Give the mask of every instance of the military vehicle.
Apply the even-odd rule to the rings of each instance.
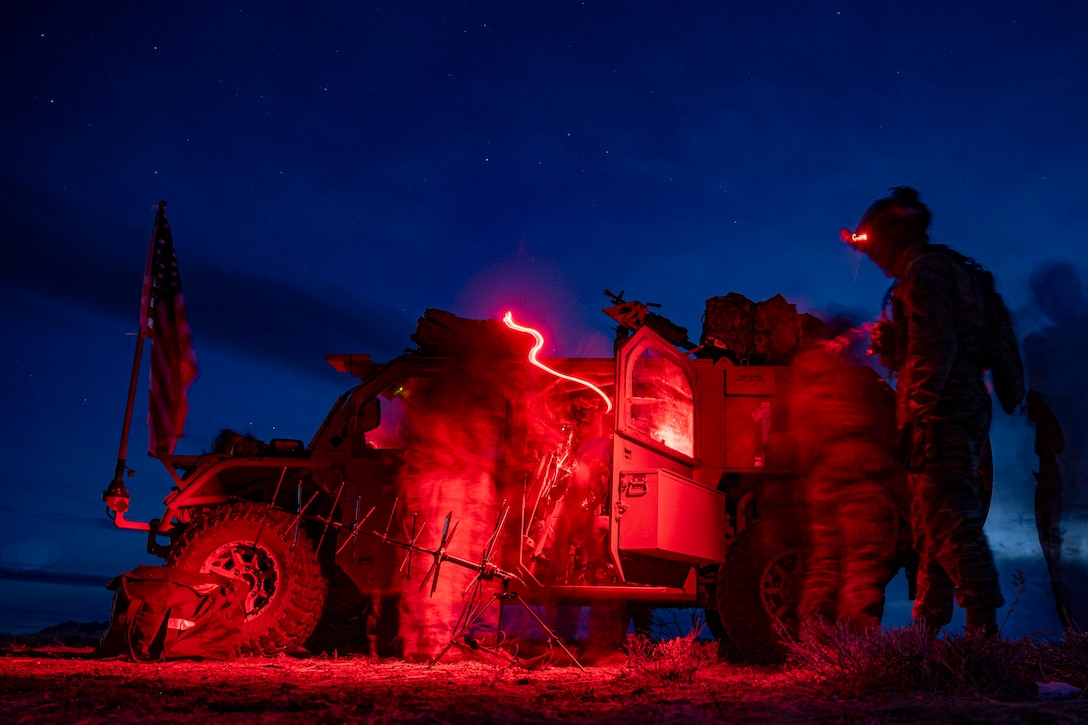
[[[364,622],[371,647],[382,652],[396,636],[396,600],[406,577],[426,571],[440,587],[438,564],[467,566],[528,603],[625,603],[654,608],[704,608],[710,629],[743,656],[759,661],[781,655],[781,633],[796,629],[797,592],[804,547],[793,504],[793,457],[783,425],[790,353],[806,335],[809,319],[779,297],[757,305],[732,305],[726,322],[712,320],[710,301],[700,344],[689,341],[687,330],[638,303],[606,291],[611,304],[603,310],[618,324],[613,357],[539,359],[540,340],[514,320],[467,320],[439,310],[427,310],[412,336],[417,347],[385,363],[363,354],[328,354],[328,363],[357,381],[335,403],[308,443],[294,439],[257,440],[244,435],[222,435],[209,454],[160,456],[173,482],[162,516],[147,523],[126,520],[128,492],[114,484],[102,495],[117,526],[147,530],[147,550],[172,566],[243,579],[249,586],[241,654],[269,654],[297,648],[343,631],[344,621]],[[443,478],[468,466],[488,477],[495,490],[493,501],[468,500],[443,487]],[[451,537],[459,519],[478,504],[497,524],[489,540],[471,541]],[[406,486],[435,486],[446,520],[423,522],[407,503]],[[419,547],[417,534],[423,526],[443,527],[441,546]]]

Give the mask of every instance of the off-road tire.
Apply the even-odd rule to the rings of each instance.
[[[237,650],[239,655],[269,655],[296,650],[310,635],[316,626],[326,602],[327,584],[315,555],[313,542],[303,528],[295,529],[293,515],[252,502],[211,507],[189,525],[171,548],[165,564],[192,571],[210,572],[245,581],[251,587],[246,602],[246,614]]]
[[[798,606],[803,568],[803,544],[798,522],[793,511],[783,510],[759,518],[740,533],[727,551],[726,560],[720,570],[716,590],[718,612],[733,657],[761,664],[781,662],[787,654],[782,632],[789,636],[795,635],[798,628]]]

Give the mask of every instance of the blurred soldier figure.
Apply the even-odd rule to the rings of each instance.
[[[836,340],[807,349],[796,356],[791,366],[794,375],[788,407],[801,475],[794,490],[799,518],[805,534],[805,566],[799,605],[802,626],[818,623],[844,623],[860,631],[879,627],[884,612],[886,587],[901,567],[911,548],[908,521],[909,501],[905,473],[894,461],[895,413],[894,393],[870,367],[849,363]]]
[[[1065,628],[1083,630],[1088,624],[1088,580],[1084,562],[1074,555],[1065,559],[1062,554],[1075,552],[1083,546],[1074,532],[1083,531],[1082,523],[1088,503],[1088,428],[1088,390],[1082,370],[1088,350],[1088,302],[1077,270],[1067,262],[1048,262],[1032,273],[1030,287],[1035,301],[1049,324],[1024,339],[1023,346],[1030,390],[1027,397],[1028,420],[1035,426],[1034,451],[1038,457],[1034,506],[1039,540],[1049,573],[1058,617]]]
[[[476,389],[465,380],[456,380],[457,384],[435,383],[430,390],[412,391],[415,398],[409,401],[405,423],[408,429],[405,439],[412,445],[412,454],[398,477],[398,492],[406,516],[416,517],[416,545],[433,551],[442,547],[446,516],[452,514],[449,526],[458,525],[451,546],[451,554],[470,560],[478,560],[493,527],[497,509],[494,459],[479,452],[499,438],[497,416],[471,395]],[[423,578],[432,562],[417,553],[409,578],[403,581],[400,596],[399,636],[402,656],[409,661],[429,661],[441,652],[453,638],[455,626],[465,608],[464,593],[468,591],[477,572],[448,563],[430,575],[440,577],[438,581]],[[463,652],[457,647],[445,654],[446,661],[456,660]],[[484,626],[495,626],[490,613]],[[462,411],[472,409],[475,414],[466,416]]]
[[[1033,389],[1027,393],[1027,405],[1028,421],[1035,426],[1034,450],[1038,458],[1038,471],[1034,473],[1036,484],[1034,500],[1034,510],[1038,536],[1049,576],[1057,614],[1064,628],[1068,629],[1074,626],[1069,610],[1068,596],[1063,579],[1062,564],[1062,539],[1061,524],[1063,504],[1063,481],[1058,458],[1066,449],[1065,439],[1060,423],[1044,398],[1037,390]]]
[[[869,206],[854,232],[843,229],[843,239],[864,252],[886,275],[896,280],[890,294],[891,320],[875,328],[873,346],[884,364],[897,373],[897,450],[908,467],[911,492],[911,527],[920,559],[913,617],[934,635],[952,618],[952,603],[947,596],[947,581],[955,587],[955,601],[966,610],[968,631],[996,635],[996,609],[1004,604],[992,552],[983,529],[987,511],[980,468],[993,408],[983,378],[989,357],[986,293],[965,257],[942,245],[930,244],[927,230],[932,216],[913,188],[901,187]]]

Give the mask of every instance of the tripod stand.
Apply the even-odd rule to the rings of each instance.
[[[463,638],[471,627],[484,615],[492,603],[499,602],[498,625],[500,635],[506,602],[515,602],[521,605],[537,623],[547,635],[549,647],[555,644],[584,672],[582,665],[555,633],[525,601],[517,591],[510,588],[511,581],[519,580],[515,574],[495,566],[492,561],[509,509],[507,502],[503,501],[495,527],[485,547],[479,564],[448,555],[445,548],[453,532],[447,538],[445,529],[439,549],[431,553],[435,560],[422,583],[433,573],[432,590],[437,580],[439,566],[442,560],[448,560],[463,567],[477,570],[477,575],[466,591],[485,582],[499,578],[502,583],[501,591],[493,592],[487,600],[481,604],[466,603],[455,632],[450,641],[428,664],[432,666],[441,659],[458,640]]]
[[[584,672],[584,668],[574,655],[554,632],[521,596],[518,591],[509,589],[510,581],[517,578],[511,573],[492,567],[480,572],[479,580],[489,580],[498,576],[502,582],[502,591],[494,592],[486,601],[470,610],[450,641],[432,660],[428,666],[432,666],[440,660],[456,642],[464,637],[468,631],[486,612],[492,603],[498,602],[499,606],[498,623],[500,634],[502,625],[503,613],[506,602],[511,601],[520,604],[547,635],[549,646],[558,645],[577,667]],[[466,607],[472,606],[466,603]]]
[[[498,578],[502,583],[501,591],[495,592],[482,604],[466,603],[458,622],[453,638],[431,661],[428,666],[432,666],[440,660],[458,640],[464,637],[469,629],[485,614],[489,606],[496,601],[499,605],[499,626],[501,630],[504,607],[507,601],[519,603],[546,633],[549,646],[556,644],[582,671],[586,670],[555,633],[525,601],[519,592],[510,588],[510,583],[515,580],[520,581],[516,574],[497,567],[492,562],[509,510],[508,503],[504,500],[495,526],[479,561],[471,561],[448,553],[448,547],[457,529],[457,522],[452,522],[452,511],[446,517],[438,547],[432,550],[416,545],[418,533],[414,518],[409,541],[399,541],[389,535],[396,508],[395,502],[385,532],[361,531],[362,520],[355,524],[341,549],[359,533],[374,537],[384,542],[408,550],[401,569],[407,567],[410,576],[412,554],[417,552],[432,557],[431,565],[420,583],[421,590],[430,578],[432,596],[436,588],[442,563],[447,561],[464,568],[476,571],[477,575],[466,590]]]

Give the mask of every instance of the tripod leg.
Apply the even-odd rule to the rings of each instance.
[[[530,615],[540,626],[547,635],[549,639],[549,643],[557,644],[563,651],[580,670],[585,672],[585,668],[581,664],[575,656],[564,644],[561,640],[555,633],[520,596],[516,591],[514,592],[508,592],[507,595],[521,604]]]
[[[483,615],[491,603],[500,598],[494,592],[489,599],[475,610],[465,621],[461,628],[456,631],[451,639],[441,651],[432,659],[428,665],[430,667],[437,663],[449,650],[455,642],[462,638],[467,632]]]

